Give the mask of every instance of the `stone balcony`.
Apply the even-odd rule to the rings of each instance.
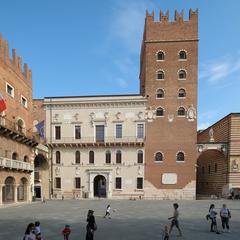
[[[34,170],[34,164],[29,163],[17,160],[9,159],[8,158],[0,157],[0,168],[14,169],[15,170],[28,171],[30,172]]]
[[[0,116],[0,134],[1,136],[9,138],[17,142],[33,147],[37,146],[38,144],[37,140],[31,131],[26,130],[25,128],[20,126],[13,122],[5,118]]]

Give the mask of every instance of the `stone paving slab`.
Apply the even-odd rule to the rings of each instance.
[[[94,209],[98,229],[95,234],[95,240],[133,240],[162,239],[161,232],[165,224],[169,225],[170,221],[166,219],[171,216],[173,212],[172,205],[175,201],[121,200],[104,200],[63,200],[49,201],[45,204],[39,203],[9,207],[0,209],[0,240],[22,240],[25,229],[28,223],[40,220],[42,231],[46,240],[54,240],[63,239],[61,231],[66,223],[70,224],[72,229],[70,240],[81,240],[85,239],[86,216],[88,209]],[[180,223],[183,233],[183,237],[177,237],[177,229],[173,230],[172,235],[170,239],[199,240],[215,239],[240,240],[240,201],[222,200],[208,201],[210,200],[203,200],[201,201],[179,201]],[[230,222],[231,233],[223,233],[219,235],[210,232],[210,223],[205,219],[210,203],[214,203],[218,212],[223,203],[227,204],[232,213],[232,218]],[[112,219],[105,219],[103,218],[107,204],[111,204],[112,212]],[[218,226],[221,230],[220,220],[218,217]]]

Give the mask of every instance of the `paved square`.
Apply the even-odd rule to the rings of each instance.
[[[95,234],[95,240],[138,240],[157,239],[161,240],[161,231],[165,224],[171,223],[167,218],[171,216],[173,211],[172,206],[173,201],[155,201],[139,200],[135,201],[125,200],[66,200],[62,201],[58,201],[50,201],[45,204],[39,203],[35,203],[27,205],[2,208],[0,208],[0,224],[1,228],[0,235],[0,240],[22,240],[25,229],[29,222],[40,221],[43,234],[46,240],[54,240],[63,239],[61,231],[66,223],[70,223],[72,230],[70,240],[81,240],[85,239],[86,214],[88,209],[94,209],[98,229]],[[181,238],[177,237],[177,232],[175,228],[170,239],[186,239],[191,240],[220,239],[235,240],[240,239],[240,201],[228,201],[219,200],[215,201],[179,201],[180,223],[184,236]],[[210,227],[210,223],[205,219],[210,203],[215,203],[217,210],[226,202],[232,213],[232,218],[230,222],[231,233],[224,233],[219,235],[209,232]],[[116,208],[115,212],[111,211],[112,219],[104,219],[105,208],[110,202],[112,210]],[[218,226],[221,230],[220,220],[218,215]]]

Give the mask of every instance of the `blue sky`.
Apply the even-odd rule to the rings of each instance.
[[[33,71],[33,98],[40,98],[47,96],[118,94],[139,93],[139,56],[146,8],[150,11],[154,10],[157,17],[160,9],[164,11],[168,9],[173,20],[174,10],[184,10],[187,18],[189,8],[199,8],[199,75],[198,122],[199,128],[204,128],[218,120],[231,112],[240,112],[240,15],[238,10],[240,6],[240,1],[236,0],[227,1],[223,0],[145,0],[90,0],[86,1],[74,0],[10,0],[1,2],[0,29],[4,38],[8,40],[10,48],[16,48],[18,55],[23,56],[23,62],[27,62]]]

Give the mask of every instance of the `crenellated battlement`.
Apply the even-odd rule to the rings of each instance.
[[[155,19],[155,14],[153,10],[150,14],[147,10],[146,13],[146,21],[158,22],[159,20],[160,24],[162,22],[166,23],[179,22],[184,22],[184,11],[178,12],[176,9],[174,15],[174,19],[175,20],[171,21],[170,20],[169,10],[165,11],[167,12],[165,14],[161,9],[160,12],[159,19]],[[191,8],[189,11],[189,14],[188,21],[199,18],[198,17],[198,10],[197,8],[194,12]]]
[[[17,74],[19,74],[25,79],[29,81],[32,81],[32,73],[31,69],[28,69],[28,66],[25,62],[23,66],[22,64],[22,58],[19,56],[17,56],[16,49],[12,49],[12,55],[10,58],[9,52],[9,48],[7,40],[4,40],[1,33],[0,34],[0,60],[1,60],[6,64],[12,68]]]

